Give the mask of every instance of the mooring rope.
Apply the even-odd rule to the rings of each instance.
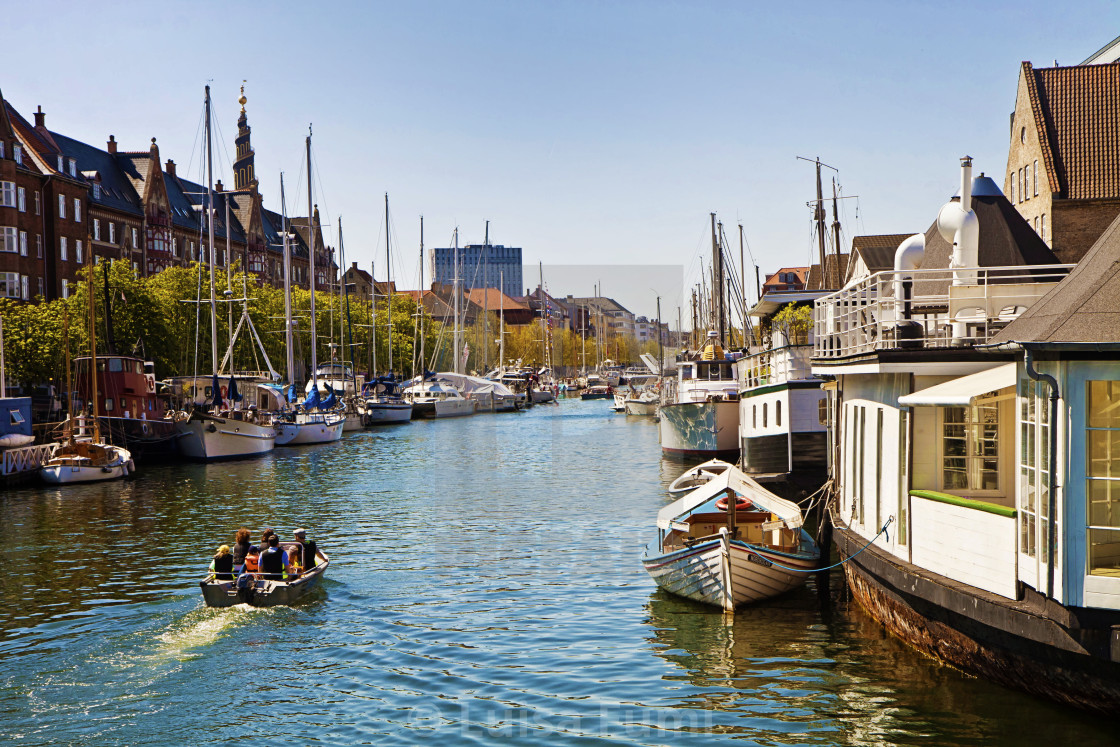
[[[830,570],[844,564],[853,559],[869,547],[877,540],[879,536],[887,533],[888,527],[894,520],[894,516],[891,515],[878,533],[859,550],[847,558],[828,566],[821,568],[806,569],[789,567],[767,558],[756,550],[751,549],[748,551],[754,553],[765,560],[772,565],[791,572],[814,573]],[[889,533],[887,537],[889,542]]]

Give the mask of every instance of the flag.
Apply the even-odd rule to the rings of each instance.
[[[465,366],[468,360],[470,351],[469,343],[464,345],[464,349],[462,355],[462,365]]]

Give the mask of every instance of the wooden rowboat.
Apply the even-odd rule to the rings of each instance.
[[[816,543],[802,528],[803,516],[798,506],[771,493],[735,467],[728,465],[728,469],[658,512],[658,538],[646,548],[642,561],[645,569],[659,586],[669,592],[730,611],[741,605],[767,599],[801,586],[819,564],[820,550]]]

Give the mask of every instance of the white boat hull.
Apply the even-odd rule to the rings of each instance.
[[[777,552],[758,546],[723,538],[711,540],[669,554],[643,557],[643,565],[658,586],[671,593],[728,610],[774,597],[803,585],[817,564],[818,559]],[[795,571],[787,570],[779,565],[801,570]]]
[[[123,478],[134,470],[130,452],[122,447],[108,446],[112,455],[107,465],[95,466],[81,463],[84,460],[64,458],[48,460],[41,468],[40,476],[43,481],[49,484],[67,484],[105,481]]]
[[[281,446],[329,443],[340,439],[344,430],[344,420],[338,419],[333,421],[293,423],[283,422],[276,425],[277,432],[276,445]]]
[[[412,405],[408,403],[367,403],[365,406],[364,425],[376,425],[409,422],[412,418]]]
[[[648,400],[632,399],[625,402],[625,408],[626,414],[634,415],[649,416],[656,415],[659,404],[658,400]]]
[[[734,399],[704,402],[665,403],[660,406],[659,432],[663,452],[673,456],[710,458],[722,455],[736,457],[739,449],[738,435],[739,405]]]
[[[430,402],[413,402],[413,416],[425,419],[438,419],[473,415],[477,409],[473,401],[463,398],[452,398]]]
[[[179,443],[180,453],[190,459],[206,461],[252,457],[271,452],[275,447],[276,429],[271,425],[264,425],[218,417],[209,417],[202,419],[190,419],[176,424],[182,436]]]

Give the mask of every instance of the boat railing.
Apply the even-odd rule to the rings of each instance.
[[[984,343],[1015,319],[1065,277],[1073,264],[1054,264],[878,272],[851,286],[816,300],[814,307],[814,359],[836,359],[883,350],[964,347]]]
[[[811,364],[814,348],[812,344],[797,344],[758,352],[742,357],[737,363],[741,390],[798,380],[812,379]]]
[[[50,458],[56,444],[37,444],[9,449],[2,452],[2,460],[0,466],[3,476],[11,475],[38,469]]]

